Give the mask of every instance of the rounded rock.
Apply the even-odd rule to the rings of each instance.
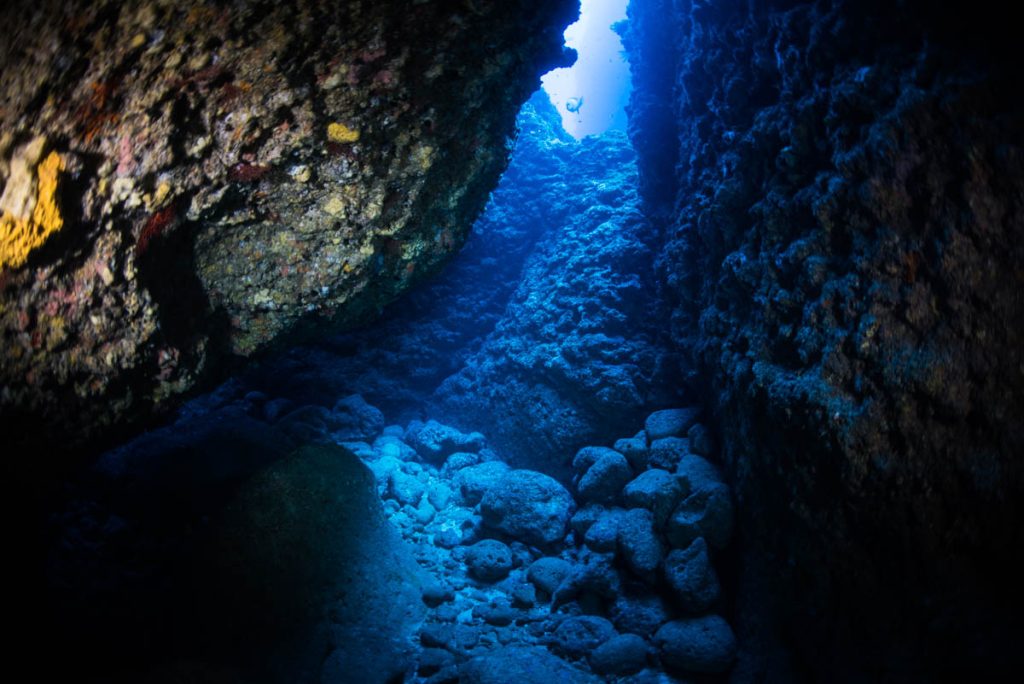
[[[674,472],[684,460],[691,456],[690,448],[688,439],[677,437],[665,437],[651,442],[649,457],[649,467],[658,468]]]
[[[581,476],[595,463],[602,457],[612,453],[617,453],[616,451],[607,447],[599,446],[585,446],[578,450],[573,459],[572,464],[573,470],[577,477]]]
[[[466,467],[458,470],[453,478],[453,486],[464,504],[468,506],[474,506],[480,502],[486,492],[501,480],[504,475],[509,471],[509,467],[502,461],[491,461]]]
[[[531,564],[527,571],[527,578],[535,587],[549,596],[553,594],[558,587],[572,573],[572,566],[569,562],[557,557],[542,557]]]
[[[595,673],[606,675],[629,675],[641,671],[646,665],[648,645],[643,638],[635,634],[621,634],[613,637],[595,649],[588,658],[591,666]]]
[[[584,544],[591,550],[597,552],[614,552],[617,546],[619,523],[623,513],[622,509],[614,509],[603,512],[595,523],[589,527],[584,536]]]
[[[672,551],[665,560],[664,569],[665,578],[672,590],[679,607],[685,612],[691,614],[698,614],[707,610],[716,603],[720,595],[720,587],[718,579],[711,564],[706,543],[703,538],[697,538],[685,549]]]
[[[549,476],[531,470],[514,470],[506,473],[486,491],[480,503],[480,512],[485,525],[531,545],[545,547],[561,542],[565,536],[567,524],[575,506],[572,498],[562,485]]]
[[[669,409],[657,411],[649,415],[645,422],[645,431],[649,441],[653,442],[658,439],[684,434],[696,422],[699,411],[696,407]]]
[[[682,501],[670,517],[666,525],[665,532],[670,544],[676,548],[687,548],[697,537],[703,537],[712,548],[722,549],[727,546],[733,531],[735,514],[729,489],[725,485],[717,484],[695,492]]]
[[[573,658],[582,658],[617,634],[611,622],[602,617],[590,615],[581,615],[567,618],[562,621],[555,630],[552,637],[552,646],[558,653]]]
[[[497,540],[488,539],[476,543],[467,549],[465,560],[469,574],[476,579],[486,582],[495,582],[507,577],[512,568],[512,555],[508,546]]]
[[[680,500],[683,490],[678,478],[673,474],[661,469],[651,469],[643,473],[627,484],[623,490],[623,499],[626,505],[635,508],[643,508],[651,511],[657,524],[663,524]]]
[[[618,545],[629,568],[635,575],[652,584],[656,578],[658,568],[661,563],[664,553],[663,545],[655,531],[653,516],[649,510],[637,508],[628,510],[620,517],[618,529]]]
[[[655,635],[654,640],[663,663],[676,670],[698,673],[718,674],[727,670],[734,661],[737,650],[737,643],[731,628],[725,620],[715,614],[696,618],[675,620],[662,626]]]
[[[649,452],[645,433],[642,431],[632,438],[625,438],[617,440],[614,445],[615,450],[623,454],[634,470],[639,472],[645,470],[648,466]]]
[[[586,471],[579,481],[577,488],[581,501],[609,502],[615,500],[632,477],[632,472],[626,459],[622,454],[608,449],[606,453],[602,454]]]

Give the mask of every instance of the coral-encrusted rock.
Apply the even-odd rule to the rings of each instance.
[[[528,544],[545,547],[561,542],[574,507],[572,498],[562,485],[552,478],[541,473],[527,470],[512,470],[502,475],[485,493],[480,503],[480,511],[484,524]]]
[[[617,130],[576,143],[548,134],[539,145],[541,173],[518,176],[518,200],[508,214],[527,214],[541,229],[531,236],[536,246],[517,274],[518,286],[500,313],[493,332],[464,358],[461,369],[436,388],[432,413],[456,425],[480,429],[512,465],[548,472],[563,482],[573,475],[567,459],[583,444],[607,444],[636,426],[651,404],[669,404],[677,400],[679,367],[671,347],[665,345],[668,312],[654,266],[660,237],[640,211],[633,154]],[[543,160],[556,156],[555,165]]]
[[[0,184],[4,184],[0,295],[0,401],[5,433],[26,444],[47,442],[70,447],[164,408],[208,374],[221,373],[228,355],[249,356],[317,321],[348,325],[374,315],[382,305],[435,270],[461,245],[505,164],[517,110],[549,68],[567,63],[561,32],[577,8],[576,0],[480,0],[466,4],[307,0],[279,4],[244,0],[229,7],[207,0],[179,4],[74,0],[53,7],[9,2],[0,13],[9,48],[0,52]],[[25,142],[42,136],[41,147],[26,151]]]

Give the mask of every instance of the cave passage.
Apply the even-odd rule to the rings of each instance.
[[[635,151],[624,131],[629,76],[616,29],[623,32],[625,2],[586,2],[581,20],[565,33],[580,55],[577,67],[550,75],[518,114],[518,134],[509,164],[465,246],[444,270],[388,306],[378,321],[351,332],[329,334],[261,359],[251,369],[182,407],[173,421],[104,454],[67,507],[49,570],[57,586],[58,621],[69,637],[90,626],[76,648],[89,671],[175,676],[190,668],[249,679],[338,682],[505,682],[516,671],[516,681],[661,681],[671,673],[725,673],[737,652],[717,565],[730,543],[734,516],[731,495],[717,466],[712,434],[679,390],[679,359],[664,334],[669,311],[654,264],[660,237],[641,204]],[[108,643],[133,654],[118,658]],[[568,112],[573,97],[586,104]]]
[[[13,662],[41,681],[363,684],[715,684],[1009,681],[1022,670],[1024,543],[1024,106],[1013,63],[1019,40],[996,9],[876,0],[308,0],[16,2],[0,6],[10,38],[0,50],[0,426]]]

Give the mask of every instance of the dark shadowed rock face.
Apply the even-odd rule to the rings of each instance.
[[[630,43],[635,85],[632,130],[649,203],[676,206],[664,255],[666,274],[683,299],[673,334],[693,355],[714,411],[738,502],[743,556],[740,631],[746,674],[818,679],[979,677],[1019,660],[1016,612],[1021,604],[1024,413],[1024,319],[1021,185],[1024,175],[1019,89],[1001,75],[1002,29],[986,3],[949,10],[918,3],[834,2],[669,2],[633,0]],[[673,91],[665,93],[650,76],[674,64]],[[761,660],[773,635],[789,657]],[[679,166],[673,172],[665,149],[679,139]],[[670,117],[676,123],[668,135],[654,136],[651,124],[665,128]]]
[[[220,369],[231,355],[247,357],[314,321],[351,324],[376,314],[381,306],[440,265],[462,242],[504,166],[517,110],[547,69],[566,63],[561,34],[578,4],[572,0],[444,2],[245,2],[228,5],[197,0],[185,4],[150,2],[13,3],[2,11],[6,43],[0,58],[0,185],[3,189],[0,229],[0,412],[29,444],[47,436],[67,447],[154,412]]]
[[[285,456],[287,441],[249,420],[237,423],[239,430],[222,430],[239,419],[223,412],[213,425],[198,425],[180,438],[168,429],[104,455],[88,480],[71,485],[80,493],[53,516],[61,527],[46,564],[52,595],[32,607],[50,627],[46,640],[26,640],[29,653],[59,643],[66,658],[38,660],[44,677],[58,677],[71,663],[86,681],[320,682],[327,681],[383,683],[401,675],[409,655],[409,637],[423,619],[420,591],[425,576],[382,509],[370,470],[352,453],[335,445],[308,445]],[[328,676],[340,662],[347,677]],[[186,676],[189,669],[210,674]]]

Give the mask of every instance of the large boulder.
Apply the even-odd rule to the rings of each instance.
[[[574,508],[572,497],[561,484],[549,476],[531,470],[513,470],[504,474],[486,491],[480,503],[480,512],[485,525],[508,535],[513,538],[535,546],[548,547],[561,542],[565,535],[568,522]]]

